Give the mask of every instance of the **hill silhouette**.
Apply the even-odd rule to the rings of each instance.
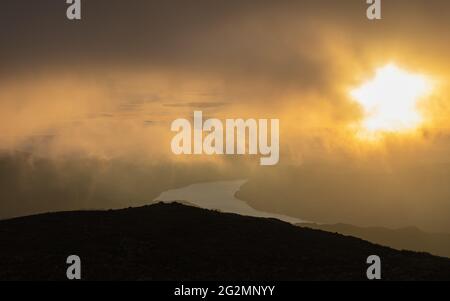
[[[386,280],[450,280],[450,259],[437,257],[428,254],[397,250],[377,245],[355,238],[322,231],[298,227],[278,220],[249,217],[206,210],[176,203],[167,204],[160,203],[144,207],[104,211],[84,211],[51,213],[0,221],[0,280],[64,280],[66,276],[66,257],[73,254],[80,256],[82,263],[82,279],[87,280],[362,280],[366,279],[366,258],[373,254],[380,256],[382,263],[382,277]]]
[[[444,233],[431,233],[425,232],[415,227],[408,227],[396,229],[392,229],[380,227],[360,227],[347,224],[323,224],[306,223],[298,225],[305,227],[357,237],[368,241],[401,250],[409,250],[423,252],[427,252],[431,254],[450,258],[450,234]]]

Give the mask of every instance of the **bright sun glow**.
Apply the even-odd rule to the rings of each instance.
[[[402,132],[411,130],[417,128],[422,122],[422,117],[417,107],[418,101],[431,91],[431,85],[425,76],[417,74],[412,74],[399,68],[391,64],[377,70],[374,78],[361,86],[351,91],[351,95],[363,108],[365,116],[363,122],[363,126],[365,130],[371,133],[380,132]]]

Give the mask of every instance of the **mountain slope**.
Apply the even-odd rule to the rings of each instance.
[[[417,228],[413,227],[397,229],[391,229],[380,227],[361,227],[345,224],[299,224],[300,226],[336,233],[353,236],[375,243],[391,247],[396,249],[403,250],[424,251],[439,256],[450,257],[450,234],[442,233],[430,233],[424,232]]]
[[[365,279],[367,265],[366,258],[374,253],[382,258],[382,279],[424,279],[429,280],[450,279],[450,260],[425,254],[395,250],[372,244],[362,240],[321,231],[298,227],[276,220],[227,214],[176,204],[160,204],[143,207],[105,211],[67,212],[47,214],[0,221],[0,279],[65,279],[67,265],[65,263],[67,256],[75,254],[82,258],[82,277],[86,280],[107,279],[136,280],[331,280]]]

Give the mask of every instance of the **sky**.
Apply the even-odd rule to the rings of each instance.
[[[66,4],[63,0],[2,1],[0,13],[0,184],[3,192],[0,218],[61,209],[104,208],[141,204],[165,190],[196,182],[249,177],[239,196],[258,210],[289,214],[308,220],[394,227],[415,226],[432,231],[450,232],[449,152],[450,148],[449,95],[450,5],[448,1],[405,0],[383,1],[381,21],[367,21],[364,0],[267,1],[263,0],[132,1],[100,0],[82,2],[82,21],[68,21],[65,16]],[[173,156],[170,150],[170,123],[177,118],[191,118],[194,110],[202,110],[205,116],[221,118],[280,118],[280,163],[274,167],[258,167],[255,158]],[[422,74],[433,81],[433,91],[419,103],[423,122],[414,131],[406,133],[391,132],[374,139],[361,138],[358,127],[364,118],[364,109],[349,93],[375,76],[377,69],[391,63],[414,74]]]

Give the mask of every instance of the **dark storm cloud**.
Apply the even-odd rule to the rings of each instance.
[[[133,67],[171,68],[177,71],[212,71],[226,74],[275,78],[284,81],[291,78],[302,78],[306,81],[313,81],[311,74],[322,74],[314,78],[319,81],[324,75],[325,71],[321,61],[310,57],[316,40],[313,29],[303,22],[307,15],[313,13],[326,19],[331,15],[345,21],[348,14],[361,21],[364,16],[364,7],[359,0],[341,2],[333,1],[263,1],[247,0],[241,1],[207,0],[185,1],[177,0],[159,1],[135,0],[131,2],[114,0],[98,0],[82,1],[82,21],[68,21],[65,16],[66,5],[64,0],[19,1],[3,1],[0,13],[0,59],[2,63],[2,75],[23,70],[62,68],[73,68],[83,66],[103,68],[108,67]]]
[[[365,18],[366,0],[337,1],[331,0],[278,1],[256,0],[197,0],[193,1],[171,0],[166,1],[144,0],[125,1],[113,0],[98,0],[82,1],[82,22],[68,21],[65,16],[66,5],[64,0],[18,1],[3,1],[0,13],[0,60],[2,64],[0,75],[11,74],[22,71],[33,72],[55,68],[72,72],[80,67],[82,71],[139,68],[149,71],[171,71],[177,73],[212,73],[228,80],[237,81],[245,79],[250,86],[252,80],[270,82],[273,87],[327,90],[335,79],[343,76],[330,52],[336,47],[345,47],[346,54],[362,65],[366,59],[364,49],[375,47],[381,52],[395,51],[398,46],[436,57],[446,57],[447,44],[435,38],[449,36],[450,5],[448,1],[400,0],[383,2],[383,21],[375,23],[370,22]]]
[[[317,86],[324,89],[336,74],[330,66],[330,58],[324,55],[330,45],[324,45],[324,40],[335,38],[332,33],[320,31],[321,26],[340,28],[340,35],[344,38],[358,37],[365,41],[382,37],[386,39],[393,33],[392,41],[405,31],[420,36],[425,23],[437,34],[445,34],[449,26],[443,15],[448,15],[448,1],[413,1],[397,0],[383,3],[384,20],[375,25],[367,21],[365,15],[366,3],[362,0],[333,1],[329,0],[316,1],[312,0],[301,1],[285,0],[277,1],[255,0],[216,0],[212,1],[202,0],[189,1],[175,0],[161,1],[135,0],[131,2],[119,0],[98,0],[82,1],[82,21],[70,21],[66,19],[65,12],[67,6],[63,0],[28,0],[22,1],[4,0],[0,12],[0,59],[2,63],[1,75],[25,71],[45,70],[55,68],[64,70],[106,68],[143,68],[147,70],[172,70],[176,72],[213,72],[227,78],[256,78],[286,85]],[[356,57],[359,47],[357,42],[347,51],[354,51]],[[417,10],[421,10],[421,18],[416,18]],[[435,15],[439,17],[439,21],[433,21]],[[421,22],[424,14],[426,22]]]

